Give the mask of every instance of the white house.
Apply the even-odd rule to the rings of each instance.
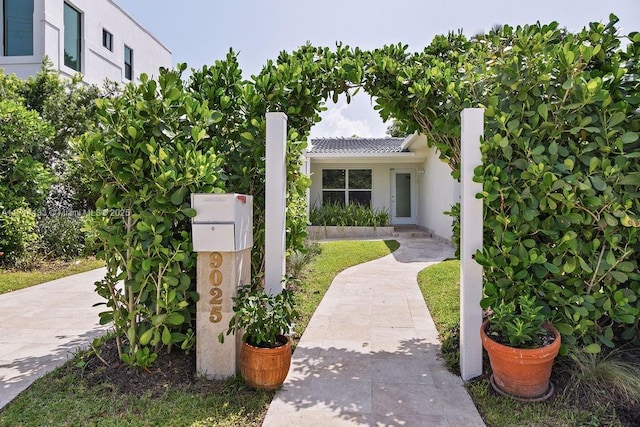
[[[447,240],[452,240],[452,217],[443,214],[460,198],[460,186],[451,176],[451,168],[439,159],[436,149],[427,147],[426,136],[415,134],[405,138],[329,138],[311,139],[306,155],[306,170],[311,175],[312,184],[309,195],[310,207],[316,207],[328,202],[369,204],[376,209],[384,209],[389,212],[391,225],[415,225]]]
[[[47,55],[62,76],[68,77],[80,72],[86,82],[100,84],[106,79],[118,82],[136,81],[141,73],[157,75],[160,66],[169,67],[173,65],[171,51],[139,24],[112,0],[0,0],[0,67],[8,74],[15,74],[22,79],[36,74],[40,70],[43,57]]]

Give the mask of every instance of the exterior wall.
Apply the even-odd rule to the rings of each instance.
[[[423,166],[424,174],[420,174],[419,183],[419,189],[420,195],[418,199],[419,210],[418,224],[428,229],[438,236],[448,240],[452,240],[452,218],[442,212],[449,211],[451,207],[459,198],[459,185],[451,176],[451,170],[449,166],[438,158],[438,154],[435,148],[428,148],[428,156]]]
[[[124,76],[124,44],[133,49],[133,82],[137,82],[141,73],[157,76],[160,66],[172,67],[172,56],[170,51],[111,0],[70,0],[66,2],[82,13],[82,36],[81,71],[86,82],[100,85],[106,78],[118,82],[128,82]],[[47,55],[61,75],[69,77],[77,72],[64,65],[64,29],[63,22],[64,0],[35,0],[34,9],[34,55],[15,57],[0,56],[0,68],[4,68],[4,73],[14,73],[22,79],[36,74],[40,69],[43,56]],[[102,35],[103,27],[113,35],[113,52],[102,46]]]
[[[356,162],[350,163],[345,163],[341,162],[331,163],[326,162],[320,163],[311,162],[312,185],[310,191],[310,207],[320,206],[322,189],[321,178],[323,169],[372,169],[372,207],[375,209],[384,209],[390,213],[391,211],[391,171],[393,168],[400,169],[412,169],[416,171],[423,166],[419,163],[382,163],[376,164]],[[419,189],[416,197],[420,199]]]

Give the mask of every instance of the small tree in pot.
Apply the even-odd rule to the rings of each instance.
[[[493,373],[492,384],[497,391],[522,400],[541,400],[550,396],[553,392],[549,381],[553,362],[560,349],[561,339],[559,332],[548,321],[542,312],[542,306],[538,305],[534,296],[522,295],[516,301],[502,302],[493,308],[493,313],[483,324],[480,331],[484,348],[488,353]]]
[[[291,358],[291,346],[288,334],[294,321],[298,316],[295,306],[293,291],[285,290],[276,295],[267,294],[262,287],[254,287],[250,285],[244,285],[238,289],[237,296],[233,298],[234,304],[234,313],[230,320],[227,335],[240,331],[243,333],[242,337],[243,345],[240,351],[240,372],[245,381],[250,387],[258,389],[275,389],[280,387],[284,381],[289,369]],[[224,342],[224,334],[220,333],[219,338],[220,342]]]

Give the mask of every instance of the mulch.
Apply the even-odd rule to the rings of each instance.
[[[95,355],[90,355],[85,358],[85,365],[78,368],[89,387],[108,384],[110,388],[119,393],[135,396],[161,396],[165,394],[168,386],[175,387],[187,386],[194,387],[204,387],[213,385],[217,382],[205,381],[195,375],[196,366],[195,359],[195,352],[187,354],[178,349],[170,353],[163,352],[150,368],[143,368],[128,366],[119,359],[116,343],[113,339],[104,343],[99,349],[100,358]]]

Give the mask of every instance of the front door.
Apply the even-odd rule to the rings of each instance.
[[[415,189],[414,170],[408,169],[393,169],[391,173],[391,223],[400,225],[403,224],[416,224],[416,222]]]

